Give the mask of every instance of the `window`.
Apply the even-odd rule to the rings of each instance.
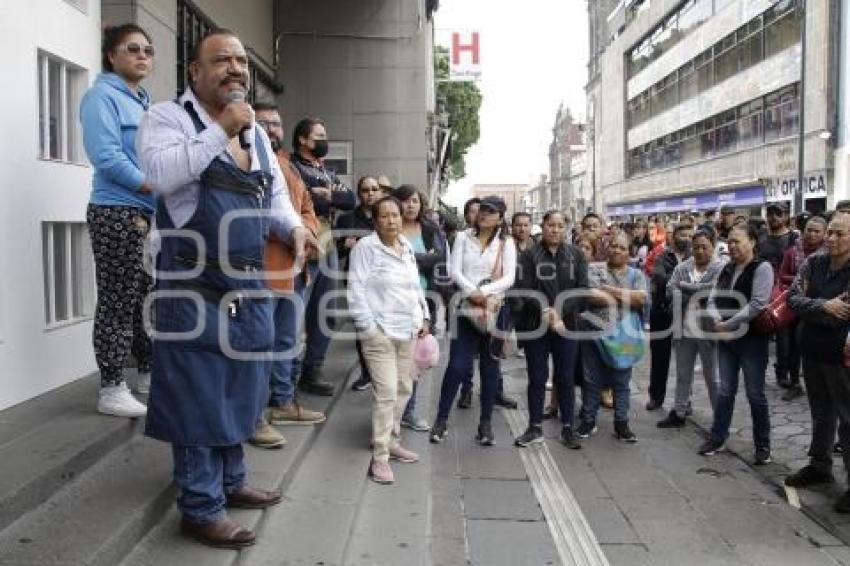
[[[713,53],[711,47],[697,57],[694,61],[694,63],[697,75],[698,92],[703,92],[711,88],[714,84],[713,57]]]
[[[739,53],[740,65],[741,70],[751,67],[764,60],[764,36],[762,28],[762,18],[759,16],[738,30],[737,34],[740,47]]]
[[[681,3],[679,7],[667,17],[665,21],[654,28],[627,54],[628,63],[628,78],[632,77],[673,47],[680,42],[713,14],[713,0],[688,0]],[[633,12],[631,8],[627,15],[627,21],[633,20]]]
[[[338,141],[329,142],[328,154],[324,160],[327,169],[333,171],[346,186],[353,189],[353,173],[351,163],[352,163],[353,151],[352,142]]]
[[[681,103],[697,95],[699,91],[698,89],[697,76],[694,64],[694,61],[690,61],[680,68],[679,73],[679,99]]]
[[[695,29],[712,15],[712,0],[688,0],[679,11],[679,18],[678,27],[681,34],[685,36]]]
[[[84,161],[81,140],[81,127],[79,121],[79,105],[87,83],[87,74],[84,69],[40,50],[37,56],[38,71],[39,135],[39,156],[44,159],[56,160],[78,163]]]
[[[657,83],[652,88],[652,93],[650,102],[651,114],[653,116],[657,115],[675,106],[678,102],[678,92],[677,88],[678,78],[678,73],[674,72]]]
[[[736,34],[732,33],[715,46],[714,81],[716,85],[738,73],[738,51],[737,47]]]
[[[797,0],[780,0],[764,14],[765,53],[765,57],[770,57],[798,43],[801,38],[801,20],[798,16]]]
[[[90,241],[85,223],[43,222],[42,228],[43,275],[44,279],[44,307],[46,324],[52,325],[91,317],[94,311],[95,299],[95,273]]]
[[[176,32],[177,46],[177,55],[176,66],[178,95],[184,91],[188,84],[188,65],[192,50],[196,43],[201,39],[212,29],[217,27],[214,22],[192,4],[182,0],[177,0],[177,28]]]
[[[762,98],[739,107],[739,146],[743,148],[750,147],[758,144],[763,141],[763,112],[764,104]]]
[[[798,85],[792,85],[767,96],[728,110],[633,149],[629,153],[629,171],[630,175],[692,162],[737,150],[751,147],[780,138],[796,135],[799,129],[799,110]]]

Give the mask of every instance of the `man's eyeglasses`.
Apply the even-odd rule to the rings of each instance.
[[[274,128],[282,128],[282,121],[266,120],[257,120],[256,123],[265,129]]]
[[[138,55],[143,52],[146,56],[152,58],[155,54],[155,50],[153,45],[147,45],[143,46],[134,42],[123,44],[118,47],[118,50],[124,51],[130,54],[134,55]]]

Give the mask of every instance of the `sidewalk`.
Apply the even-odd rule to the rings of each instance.
[[[823,565],[850,564],[850,548],[820,524],[792,507],[744,461],[727,453],[706,459],[696,453],[703,436],[692,425],[680,430],[658,429],[655,425],[661,414],[644,410],[648,370],[645,364],[636,373],[639,388],[633,388],[631,424],[639,439],[636,444],[625,444],[613,438],[613,415],[611,410],[601,410],[598,417],[598,433],[583,441],[581,450],[567,450],[558,440],[560,424],[548,420],[544,427],[547,445],[610,564],[627,566],[680,564],[755,565]],[[514,358],[505,361],[511,393],[523,401],[526,383],[524,361]]]
[[[811,420],[807,397],[803,396],[789,402],[780,399],[785,390],[776,385],[773,364],[775,359],[771,345],[771,357],[768,365],[766,390],[771,414],[771,434],[773,463],[766,466],[753,466],[753,470],[777,493],[795,505],[797,496],[802,511],[846,543],[850,543],[850,516],[836,514],[832,508],[834,501],[846,490],[843,461],[838,454],[834,459],[834,473],[837,480],[835,484],[811,489],[791,490],[790,500],[783,482],[784,478],[808,463],[807,451],[811,440]],[[749,466],[753,462],[752,424],[749,409],[742,382],[736,401],[730,438],[727,442],[727,449]],[[647,398],[646,392],[649,384],[649,355],[634,373],[634,382],[640,393],[633,398],[633,408],[641,420],[654,421],[661,420],[672,405],[675,387],[675,355],[671,363],[668,384],[668,391],[664,409],[649,413],[644,408]],[[689,420],[705,433],[710,429],[713,417],[699,363],[697,361],[692,399],[693,405],[693,414]],[[706,458],[707,463],[715,460]]]

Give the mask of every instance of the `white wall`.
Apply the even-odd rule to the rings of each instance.
[[[0,254],[3,263],[0,269],[0,409],[12,405],[95,371],[91,342],[92,322],[86,321],[46,331],[43,287],[41,221],[83,221],[90,190],[91,169],[87,166],[43,161],[39,159],[37,53],[40,48],[88,69],[89,82],[93,81],[100,67],[100,2],[89,0],[86,14],[64,0],[30,0],[26,2],[5,2],[3,8],[4,27],[0,39],[0,51],[6,54],[2,118],[5,134],[0,140]]]

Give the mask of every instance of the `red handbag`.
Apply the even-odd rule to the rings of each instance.
[[[778,284],[772,291],[769,304],[753,321],[754,326],[756,331],[762,334],[774,334],[791,326],[796,318],[796,314],[790,307],[787,302],[789,291]]]

